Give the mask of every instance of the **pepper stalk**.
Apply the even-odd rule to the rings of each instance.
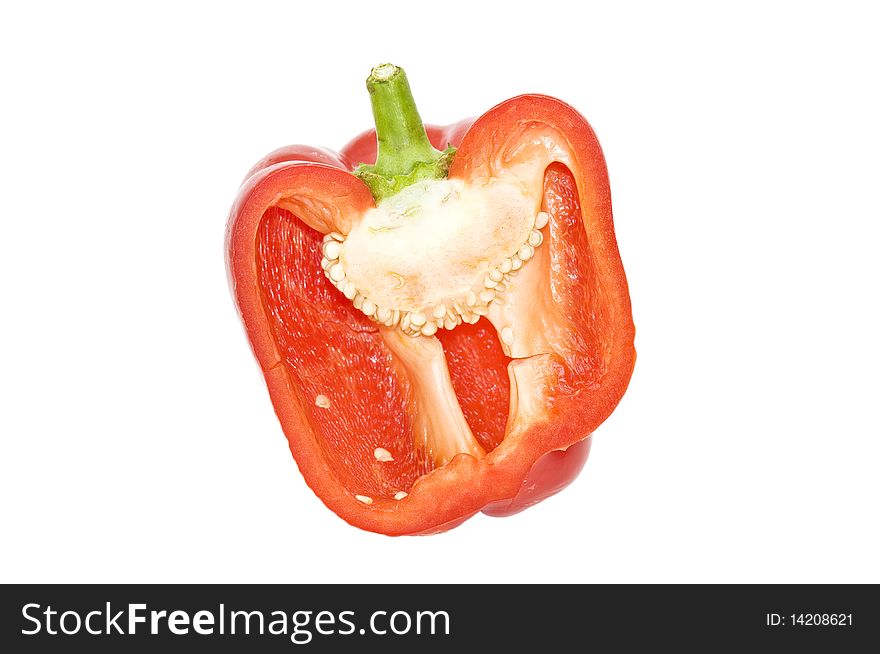
[[[375,164],[360,164],[354,172],[370,189],[376,202],[400,192],[404,188],[420,181],[445,178],[456,150],[452,145],[443,151],[435,149],[430,142],[419,114],[404,70],[392,64],[383,64],[373,68],[366,84],[370,96],[377,137],[377,159]]]

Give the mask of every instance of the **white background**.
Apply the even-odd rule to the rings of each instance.
[[[504,582],[880,582],[878,378],[878,248],[880,153],[877,22],[866,3],[738,3],[723,11],[701,3],[512,4],[408,3],[148,3],[138,11],[123,3],[7,4],[0,17],[2,223],[0,357],[0,581]],[[391,539],[350,528],[313,497],[294,465],[230,299],[222,255],[225,220],[242,175],[262,154],[293,141],[337,148],[372,122],[363,81],[372,66],[388,60],[407,68],[424,119],[441,124],[482,112],[503,99],[529,90],[557,95],[585,113],[600,137],[609,165],[619,243],[631,286],[639,356],[629,392],[596,435],[591,459],[577,483],[555,498],[511,519],[476,518],[440,537]]]

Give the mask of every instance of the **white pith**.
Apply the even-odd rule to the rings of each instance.
[[[473,186],[462,181],[446,179],[422,182],[408,187],[364,214],[347,235],[332,233],[325,236],[322,248],[322,267],[329,280],[362,312],[376,322],[389,327],[399,327],[405,334],[431,336],[441,328],[452,329],[463,322],[473,323],[488,313],[491,304],[501,302],[508,284],[544,240],[540,230],[547,225],[548,215],[538,211],[540,202],[514,183],[497,179],[485,185]]]
[[[462,411],[452,384],[444,352],[439,340],[435,338],[413,338],[394,328],[382,328],[383,339],[402,367],[411,383],[413,412],[413,439],[422,456],[431,460],[436,467],[441,467],[463,452],[480,459],[486,453],[475,438]]]

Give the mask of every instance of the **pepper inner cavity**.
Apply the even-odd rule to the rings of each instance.
[[[376,322],[390,327],[397,326],[406,334],[432,336],[439,328],[452,329],[463,322],[474,323],[486,313],[491,302],[502,302],[507,281],[530,259],[544,240],[540,230],[547,224],[547,214],[538,211],[541,198],[531,198],[518,184],[499,179],[478,186],[454,179],[423,181],[410,186],[366,212],[346,236],[333,232],[324,237],[322,266],[328,279],[362,312]]]

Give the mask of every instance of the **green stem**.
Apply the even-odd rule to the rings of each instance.
[[[445,178],[455,150],[452,146],[445,151],[438,151],[431,145],[420,117],[405,73],[402,69],[391,64],[383,64],[373,69],[366,83],[370,96],[376,129],[378,146],[376,163],[372,165],[361,164],[354,173],[369,186],[377,202],[419,181]]]

